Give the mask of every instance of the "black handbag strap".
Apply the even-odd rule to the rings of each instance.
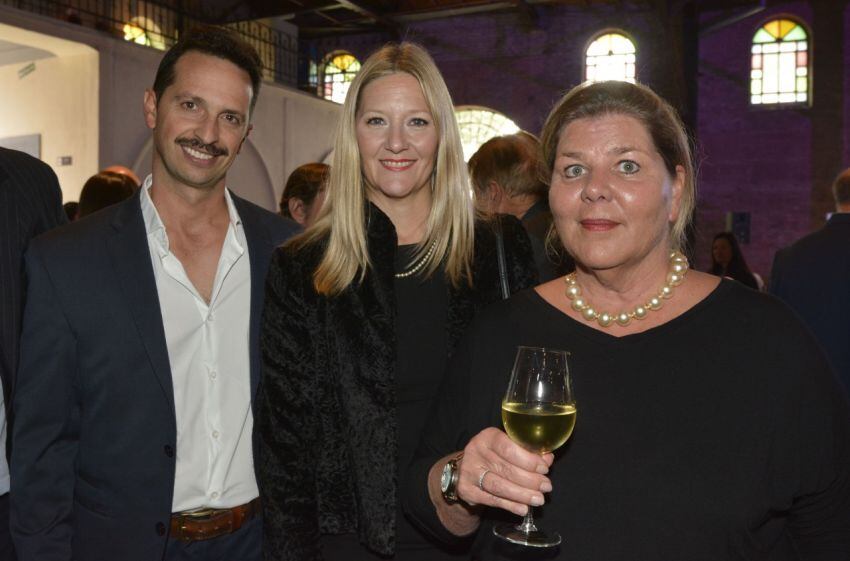
[[[495,219],[496,246],[497,250],[498,268],[502,299],[507,299],[510,295],[510,287],[507,272],[507,268],[502,228],[501,220],[501,216],[497,215]]]

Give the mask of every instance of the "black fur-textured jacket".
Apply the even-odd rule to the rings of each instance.
[[[258,456],[257,471],[264,508],[264,548],[266,560],[308,561],[320,558],[318,539],[320,534],[356,533],[361,543],[377,553],[392,555],[395,545],[396,465],[397,433],[395,407],[394,258],[398,240],[390,219],[373,205],[368,205],[368,248],[373,267],[361,283],[355,283],[336,298],[317,295],[312,284],[312,275],[323,253],[319,244],[296,251],[281,247],[275,253],[267,279],[265,309],[261,334],[263,374],[255,403]],[[449,353],[479,308],[501,298],[495,237],[489,224],[476,224],[472,288],[465,284],[455,289],[447,282],[449,294],[447,328]],[[520,222],[512,218],[502,219],[511,292],[533,285],[537,278],[530,244]]]

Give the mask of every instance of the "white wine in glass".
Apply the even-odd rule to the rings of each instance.
[[[518,350],[509,384],[502,405],[502,417],[504,428],[511,439],[530,451],[541,454],[548,453],[562,446],[571,437],[576,419],[576,406],[567,361],[567,351],[520,346]],[[504,524],[495,526],[493,530],[495,535],[512,543],[535,547],[552,547],[561,543],[561,536],[556,533],[549,534],[536,528],[531,507],[520,525]]]

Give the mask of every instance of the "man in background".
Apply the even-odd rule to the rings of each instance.
[[[521,221],[531,242],[540,282],[545,282],[569,272],[574,268],[573,260],[562,248],[556,249],[547,246],[547,237],[552,224],[552,217],[548,204],[548,184],[543,181],[539,154],[540,148],[539,140],[530,133],[522,131],[517,134],[495,137],[486,141],[470,159],[468,165],[473,187],[476,208],[485,215],[511,214]]]
[[[55,174],[50,167],[39,160],[21,152],[0,148],[0,379],[3,391],[0,406],[0,442],[3,446],[3,452],[0,456],[0,561],[15,559],[9,529],[9,497],[10,483],[7,450],[8,422],[11,418],[10,399],[15,383],[22,310],[25,293],[23,256],[31,238],[65,222],[60,187]]]
[[[769,291],[789,304],[807,324],[824,348],[837,374],[850,396],[850,169],[846,169],[836,179],[832,187],[836,209],[823,228],[799,240],[790,246],[777,252],[774,260]]]

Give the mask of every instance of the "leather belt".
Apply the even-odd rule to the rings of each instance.
[[[261,511],[260,497],[258,497],[248,503],[227,509],[205,509],[172,514],[170,522],[170,537],[182,541],[198,541],[211,539],[235,532],[241,528],[243,524],[259,515]]]

